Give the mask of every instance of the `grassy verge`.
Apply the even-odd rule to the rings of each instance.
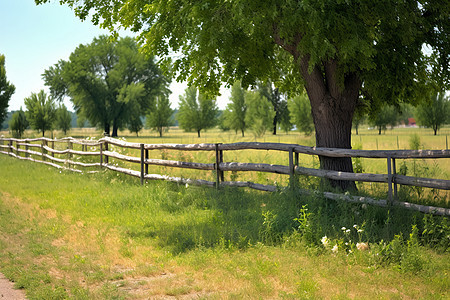
[[[1,155],[0,161],[0,270],[20,288],[24,288],[29,299],[140,299],[174,297],[215,299],[254,298],[322,298],[326,299],[357,298],[417,298],[444,299],[449,297],[450,284],[448,274],[450,267],[449,243],[450,233],[448,219],[428,216],[407,211],[328,201],[318,196],[306,197],[288,190],[273,194],[242,190],[225,189],[220,191],[153,181],[141,188],[136,180],[109,172],[93,175],[83,175],[67,173],[34,163],[20,161]]]

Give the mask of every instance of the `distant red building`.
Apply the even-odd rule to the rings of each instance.
[[[411,126],[416,126],[416,122],[415,118],[408,118],[408,125]]]

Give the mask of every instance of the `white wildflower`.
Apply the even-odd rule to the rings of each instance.
[[[327,247],[329,243],[329,238],[328,240],[327,236],[323,236],[325,237],[322,237],[321,241],[324,247]]]
[[[341,230],[344,231],[346,230],[346,227],[342,227]]]
[[[337,244],[335,245],[334,246],[331,250],[333,253],[337,253],[338,252],[338,248]]]
[[[356,230],[358,226],[359,225],[355,224],[353,226]]]
[[[189,186],[187,182],[185,186],[187,189]]]
[[[350,233],[350,229],[346,229],[345,231],[346,233]]]

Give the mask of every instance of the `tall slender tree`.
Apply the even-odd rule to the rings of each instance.
[[[246,122],[252,130],[256,138],[257,137],[262,137],[266,132],[268,130],[272,129],[275,112],[270,101],[266,97],[262,96],[260,92],[256,91],[248,91],[245,96],[246,101],[248,109],[246,116]]]
[[[7,79],[5,65],[5,56],[0,54],[0,124],[2,124],[5,119],[7,115],[7,110],[9,106],[9,102],[12,95],[14,94],[15,90],[15,86],[8,81]]]
[[[14,112],[9,123],[9,127],[12,134],[14,138],[20,138],[24,135],[23,134],[29,125],[28,120],[27,122],[26,116],[24,112],[21,107],[19,111]]]
[[[450,122],[450,102],[443,92],[432,95],[429,99],[427,99],[417,107],[417,120],[421,125],[432,128],[434,132],[434,135],[437,135],[437,131],[446,123]]]
[[[25,105],[27,109],[26,114],[27,119],[29,122],[31,127],[39,132],[42,132],[42,136],[45,136],[45,131],[53,129],[54,122],[56,118],[56,106],[54,101],[50,96],[49,98],[43,89],[39,93],[32,93],[31,96],[24,99]]]
[[[242,137],[244,137],[246,128],[248,127],[246,121],[247,105],[245,101],[245,90],[241,86],[241,82],[237,80],[233,85],[231,89],[231,94],[230,98],[231,102],[227,104],[225,115],[224,115],[226,126],[236,131],[241,131]]]
[[[185,91],[184,95],[180,96],[179,109],[177,116],[180,127],[187,131],[196,131],[199,138],[201,130],[210,128],[216,125],[218,110],[215,99],[207,96],[201,93],[197,93],[197,89],[194,87],[188,87]]]
[[[71,130],[71,125],[72,117],[66,106],[64,104],[60,104],[56,111],[56,120],[55,124],[57,129],[59,129],[63,131],[64,135],[67,135],[67,131]]]
[[[307,135],[311,135],[314,130],[314,126],[312,117],[311,112],[311,107],[306,94],[302,94],[291,98],[288,100],[288,104],[290,113],[291,121],[296,126],[297,130],[306,134]]]
[[[164,129],[165,129],[172,125],[173,121],[172,118],[173,110],[170,106],[170,102],[168,97],[157,97],[154,108],[151,111],[147,116],[147,126],[153,129],[158,132],[160,137],[162,137]]]

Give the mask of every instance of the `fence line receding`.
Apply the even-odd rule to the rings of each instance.
[[[279,187],[272,185],[262,184],[246,181],[224,181],[224,172],[244,172],[249,171],[264,172],[288,175],[290,183],[295,184],[297,176],[304,175],[337,180],[384,183],[388,185],[387,200],[377,200],[366,197],[350,196],[340,194],[324,193],[326,198],[373,204],[383,206],[395,205],[439,215],[450,215],[450,209],[397,201],[398,184],[403,185],[445,190],[450,190],[450,180],[406,176],[397,174],[396,159],[433,159],[450,158],[450,150],[359,150],[309,147],[293,144],[246,142],[226,144],[217,143],[191,144],[152,144],[132,143],[112,138],[106,137],[98,140],[82,140],[71,138],[56,139],[42,138],[28,139],[0,138],[0,153],[9,155],[17,158],[46,164],[61,169],[66,169],[77,172],[84,172],[73,167],[94,168],[98,169],[85,171],[91,173],[105,168],[117,172],[140,178],[141,184],[146,180],[165,180],[185,184],[204,185],[217,188],[221,186],[244,187],[271,192],[276,191]],[[386,174],[357,173],[343,172],[309,168],[299,166],[299,154],[303,154],[317,156],[386,159]],[[223,162],[224,151],[237,151],[240,150],[269,150],[287,152],[289,165],[279,165],[260,163]],[[153,150],[204,151],[214,151],[215,163],[205,163],[149,158],[149,152]],[[149,165],[202,170],[215,171],[215,181],[184,178],[158,174],[148,174]],[[134,170],[122,167],[109,163],[109,158],[139,164],[141,170]],[[140,156],[130,156],[113,151],[112,146],[128,149],[134,149],[140,152]],[[82,157],[90,157],[89,162],[76,161],[73,156]],[[72,149],[74,144],[81,145],[81,151]],[[312,191],[301,190],[306,194]],[[55,157],[55,154],[65,158]]]

